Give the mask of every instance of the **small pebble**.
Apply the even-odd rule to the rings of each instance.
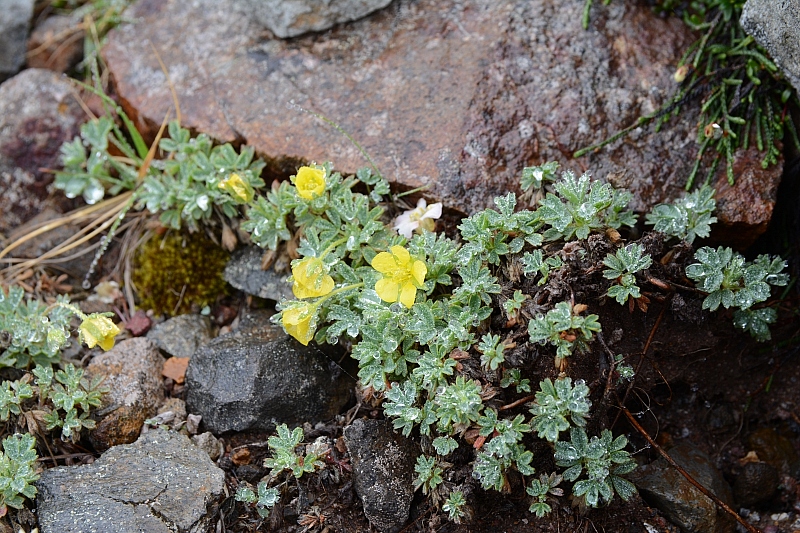
[[[202,416],[193,414],[187,415],[186,428],[188,432],[192,435],[197,434],[199,427],[200,423],[202,420]]]

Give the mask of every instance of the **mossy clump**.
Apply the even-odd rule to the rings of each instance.
[[[219,295],[225,293],[226,287],[222,274],[229,257],[227,252],[200,233],[187,234],[170,232],[164,237],[153,237],[142,246],[136,258],[133,280],[138,290],[141,307],[159,313],[178,314],[196,311],[205,306],[212,304]]]

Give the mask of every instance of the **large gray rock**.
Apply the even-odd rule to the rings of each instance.
[[[290,285],[286,280],[289,275],[279,273],[272,269],[264,270],[260,267],[264,250],[256,246],[247,246],[234,251],[223,273],[224,280],[235,288],[252,295],[277,301],[294,298]]]
[[[68,80],[49,70],[28,69],[0,85],[0,189],[3,193],[0,197],[0,232],[5,232],[32,218],[41,211],[51,190],[50,186],[54,176],[44,170],[60,167],[59,151],[62,144],[77,135],[85,114],[79,104],[73,87]]]
[[[326,30],[337,24],[357,20],[376,10],[386,7],[393,0],[245,0],[246,4],[258,21],[272,31],[276,36],[281,38],[294,37],[305,33]]]
[[[258,430],[271,431],[278,424],[298,425],[326,420],[337,414],[348,400],[354,381],[315,346],[304,346],[286,335],[279,326],[234,333],[218,337],[195,352],[190,360],[186,376],[187,408],[192,413],[201,415],[206,428],[216,434],[232,431]]]
[[[646,502],[660,510],[670,521],[678,525],[688,533],[733,533],[735,525],[728,515],[716,507],[715,503],[696,488],[680,473],[663,459],[660,458],[652,463],[636,470],[629,476]],[[673,460],[697,481],[730,506],[733,502],[732,493],[730,487],[706,454],[687,443],[682,443],[667,451]]]
[[[178,433],[159,429],[150,431],[133,444],[114,447],[92,464],[70,467],[59,467],[46,470],[36,484],[39,491],[36,500],[41,533],[209,533],[213,531],[224,486],[224,472],[213,464],[205,452],[191,443],[188,438]]]
[[[190,357],[197,349],[211,340],[211,323],[208,317],[196,314],[186,314],[174,317],[156,325],[147,333],[146,338],[154,342],[162,350],[173,357]]]
[[[678,59],[696,37],[681,20],[660,18],[643,2],[594,2],[591,29],[581,28],[583,2],[554,0],[398,0],[367,18],[314,35],[285,40],[264,38],[264,31],[251,14],[234,0],[140,1],[125,13],[138,23],[117,27],[102,50],[118,91],[138,120],[155,132],[173,103],[168,82],[149,44],[159,50],[179,98],[184,125],[222,142],[246,142],[267,159],[269,177],[288,177],[302,161],[333,161],[339,170],[352,173],[367,162],[347,138],[298,106],[317,112],[337,123],[363,146],[386,176],[404,188],[425,186],[428,199],[468,213],[492,204],[492,197],[517,189],[522,167],[552,159],[580,173],[586,169],[599,179],[615,176],[614,184],[631,188],[635,210],[646,211],[655,204],[680,196],[697,154],[697,108],[687,104],[682,114],[659,132],[643,127],[599,152],[573,161],[574,151],[609,137],[664,104],[677,90],[673,75]],[[763,170],[756,149],[736,155],[737,187],[728,187],[723,166],[717,175],[719,228],[735,227],[734,238],[744,245],[766,229],[774,204],[782,164]]]
[[[25,64],[26,45],[34,9],[34,0],[4,0],[0,9],[0,82],[13,75]]]
[[[773,59],[796,90],[800,92],[800,0],[747,0],[743,8],[740,24],[747,33],[753,36],[760,45],[765,48]]]
[[[90,435],[96,446],[101,450],[121,444],[131,443],[138,438],[145,420],[155,415],[164,398],[162,375],[164,360],[155,344],[146,338],[138,337],[122,341],[107,352],[96,356],[87,367],[87,373],[93,378],[99,376],[103,377],[103,385],[109,388],[109,392],[103,398],[103,405],[98,411],[104,415]]]
[[[355,488],[363,504],[365,515],[373,526],[383,533],[393,533],[399,531],[408,519],[413,493],[414,465],[419,452],[410,440],[393,431],[390,423],[384,420],[358,419],[344,429],[343,434],[351,459]]]

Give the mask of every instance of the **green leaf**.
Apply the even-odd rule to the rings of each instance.
[[[479,480],[483,489],[488,489],[492,488],[500,492],[505,484],[505,477],[503,473],[504,468],[501,462],[497,458],[482,452],[477,455],[473,471],[473,477]]]
[[[710,216],[717,206],[714,198],[715,190],[707,185],[703,185],[700,189],[683,197],[672,204],[660,204],[654,207],[651,213],[646,214],[646,224],[653,225],[655,231],[661,232],[667,235],[681,239],[691,244],[697,236],[703,238],[710,236],[710,225],[717,221],[716,217]]]
[[[588,414],[591,404],[588,398],[589,389],[582,380],[575,383],[573,388],[571,377],[558,378],[554,385],[548,378],[540,383],[540,391],[536,393],[536,400],[529,411],[534,415],[533,426],[539,437],[551,442],[557,442],[561,432],[565,431],[571,427],[570,420],[574,426],[583,427],[586,423],[585,418]]]
[[[86,143],[90,146],[92,151],[98,151],[102,152],[107,150],[108,146],[108,137],[112,130],[113,122],[107,116],[103,116],[97,119],[91,120],[83,125],[80,132],[82,137]]]
[[[771,339],[771,334],[768,325],[777,322],[777,314],[774,308],[768,307],[754,310],[752,309],[738,310],[734,313],[733,322],[735,327],[742,330],[747,331],[757,340],[761,342],[765,342]]]
[[[447,512],[450,520],[460,524],[461,519],[467,515],[463,508],[466,504],[466,499],[465,499],[462,491],[456,491],[451,492],[442,507],[443,511]]]
[[[433,440],[432,446],[436,449],[437,455],[444,456],[448,455],[458,448],[458,442],[454,439],[450,437],[438,437]]]
[[[33,468],[39,456],[34,448],[37,440],[30,434],[15,434],[4,439],[2,445],[5,453],[0,453],[0,507],[9,506],[21,509],[24,505],[24,497],[32,499],[36,496],[37,490],[33,483],[40,478]]]
[[[522,191],[527,191],[531,189],[538,189],[542,188],[543,184],[548,181],[556,181],[556,174],[559,164],[553,160],[540,166],[526,167],[523,170],[520,184]]]
[[[404,436],[409,436],[415,425],[422,420],[422,411],[414,405],[416,405],[418,392],[415,384],[412,380],[408,380],[401,384],[393,383],[391,389],[387,390],[385,394],[387,400],[384,404],[384,412],[386,416],[395,417],[393,424],[395,429],[402,429]]]
[[[428,492],[436,488],[442,481],[441,475],[443,471],[440,467],[436,466],[436,458],[422,455],[417,458],[417,462],[415,467],[415,471],[418,475],[414,482],[414,490],[423,489],[423,494],[428,494]]]

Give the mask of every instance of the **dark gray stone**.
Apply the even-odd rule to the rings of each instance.
[[[386,7],[393,0],[245,0],[245,3],[258,21],[272,31],[279,38],[295,37],[308,32],[322,31],[332,27],[336,24],[357,20],[379,9]]]
[[[208,317],[195,314],[187,314],[174,317],[154,326],[147,334],[146,338],[154,342],[161,350],[174,357],[190,357],[197,349],[211,340],[211,323]]]
[[[770,55],[796,90],[800,92],[800,0],[747,0],[743,9],[740,23],[745,31],[756,39],[758,43],[767,50]]]
[[[34,0],[4,0],[0,9],[0,82],[15,74],[25,63],[27,40],[34,9]]]
[[[187,407],[190,412],[201,415],[206,429],[216,434],[232,431],[258,430],[271,431],[278,424],[298,425],[326,420],[336,415],[347,402],[354,382],[348,375],[340,371],[338,366],[313,345],[305,347],[284,333],[279,325],[247,332],[238,332],[218,337],[198,350],[190,360],[186,375]]]
[[[72,467],[59,467],[46,470],[36,485],[39,491],[36,499],[40,532],[45,533],[211,533],[214,529],[219,503],[223,495],[225,473],[213,464],[206,453],[191,443],[188,438],[178,433],[158,429],[150,431],[133,444],[113,447],[92,464]]]
[[[77,135],[85,114],[79,104],[73,87],[68,80],[49,70],[27,69],[0,85],[0,189],[3,193],[0,197],[0,232],[6,232],[32,218],[41,212],[50,193],[53,176],[44,170],[60,167],[59,151],[62,144]]]
[[[470,214],[492,204],[492,198],[517,189],[523,167],[554,159],[580,174],[584,170],[633,192],[632,208],[645,213],[655,204],[681,196],[697,154],[697,104],[683,106],[684,113],[657,132],[654,127],[640,128],[598,152],[573,160],[574,151],[601,141],[662,106],[678,90],[673,77],[677,61],[697,36],[677,17],[661,18],[644,2],[594,2],[590,29],[580,26],[584,2],[556,0],[400,0],[366,18],[325,32],[289,40],[269,39],[251,14],[236,0],[138,1],[125,14],[139,23],[119,26],[110,35],[103,53],[118,90],[140,122],[154,135],[172,104],[171,86],[180,99],[183,124],[220,142],[245,142],[266,158],[268,178],[289,177],[303,161],[332,161],[339,171],[351,173],[368,163],[347,138],[297,106],[309,109],[335,121],[364,147],[383,174],[403,189],[425,187],[426,198]],[[736,186],[729,187],[722,164],[713,182],[717,190],[716,236],[744,247],[766,229],[775,201],[783,163],[762,170],[760,154],[754,149],[735,154]],[[170,85],[150,47],[157,48],[170,73]],[[181,46],[175,46],[175,34],[184,36]]]
[[[744,507],[750,507],[771,499],[777,490],[780,481],[778,472],[776,468],[769,464],[764,462],[753,462],[745,464],[741,474],[737,477],[733,488],[734,496],[739,506]]]
[[[275,326],[271,321],[271,317],[275,315],[275,311],[271,309],[257,309],[248,308],[246,309],[241,309],[238,316],[238,323],[234,329],[243,332],[250,332],[256,330],[269,330]]]
[[[408,519],[413,493],[414,465],[419,452],[414,444],[408,439],[392,430],[390,423],[384,420],[358,419],[343,430],[345,442],[351,458],[355,488],[363,504],[365,515],[373,526],[383,533],[394,533],[400,530]]]
[[[164,360],[155,344],[142,336],[122,341],[107,352],[96,356],[87,367],[87,372],[91,378],[99,376],[103,377],[103,385],[109,387],[109,392],[103,396],[103,404],[99,411],[104,415],[90,435],[96,446],[101,450],[121,444],[131,443],[138,438],[145,420],[155,415],[159,407],[164,401],[164,393],[162,375]]]
[[[223,275],[224,279],[235,288],[253,296],[279,301],[283,299],[294,299],[290,285],[286,280],[289,274],[279,274],[272,269],[262,270],[261,265],[261,260],[264,250],[256,246],[248,246],[235,251],[225,268]]]
[[[713,501],[698,490],[680,473],[663,459],[659,459],[634,471],[629,477],[647,503],[659,509],[669,520],[682,528],[688,533],[733,533],[735,525],[728,515],[716,507]],[[669,455],[693,478],[729,505],[733,504],[731,489],[727,483],[706,454],[687,443],[682,443],[668,450]]]

